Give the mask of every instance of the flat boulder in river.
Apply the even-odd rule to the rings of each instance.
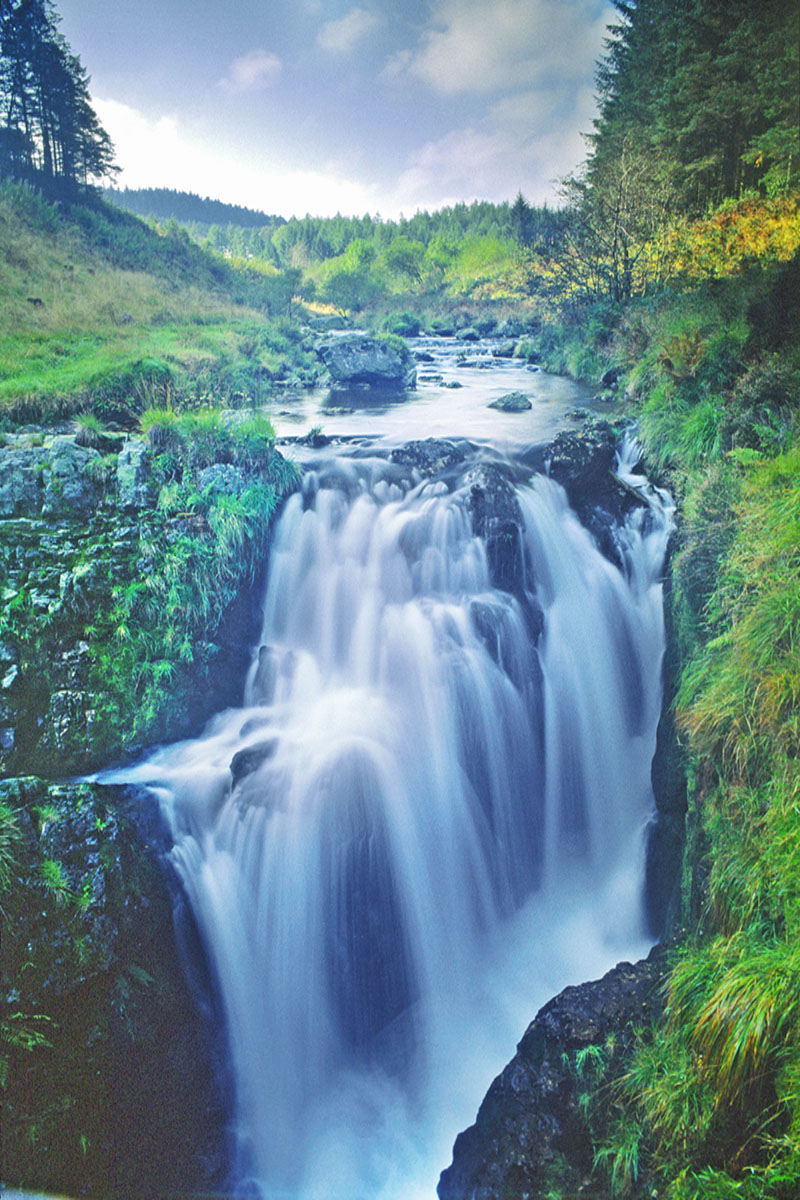
[[[412,354],[402,339],[393,336],[377,337],[360,334],[352,334],[326,339],[317,348],[317,353],[327,369],[334,384],[365,384],[412,388],[416,386],[416,370]]]
[[[523,392],[515,391],[506,394],[491,402],[488,407],[502,411],[509,412],[520,412],[528,410],[532,408],[532,404],[529,398]]]

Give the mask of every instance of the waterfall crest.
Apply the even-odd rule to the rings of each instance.
[[[240,1180],[246,1194],[311,1198],[431,1195],[450,1145],[534,1010],[553,991],[646,946],[641,907],[644,832],[652,809],[650,774],[659,710],[663,629],[659,580],[670,516],[658,494],[617,532],[622,569],[604,557],[570,510],[561,487],[540,474],[516,490],[522,515],[524,576],[517,596],[492,588],[484,543],[471,532],[468,485],[403,487],[387,463],[342,461],[306,478],[304,490],[285,505],[271,550],[261,638],[247,679],[243,707],[218,715],[201,738],[162,750],[137,770],[158,791],[173,828],[175,861],[212,958],[225,1009],[237,1089]],[[633,452],[622,453],[619,469],[632,481]]]

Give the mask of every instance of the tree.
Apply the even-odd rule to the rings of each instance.
[[[406,278],[411,282],[419,284],[422,278],[422,269],[425,253],[425,247],[421,242],[412,240],[405,236],[399,235],[390,242],[383,253],[383,259],[386,266],[391,273]]]
[[[115,174],[113,145],[90,104],[89,78],[78,57],[73,54],[57,27],[59,19],[50,0],[0,0],[0,172],[12,177],[40,183],[62,192]]]
[[[375,295],[378,289],[377,283],[365,268],[341,268],[331,272],[323,282],[319,290],[319,296],[322,301],[330,304],[345,315],[353,311],[360,311]]]

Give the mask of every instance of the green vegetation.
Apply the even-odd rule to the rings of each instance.
[[[191,689],[211,684],[211,668],[220,650],[214,639],[228,608],[247,585],[252,583],[264,562],[271,520],[282,498],[297,486],[299,473],[295,465],[272,451],[273,435],[268,420],[259,414],[228,424],[217,409],[177,414],[170,410],[149,410],[143,419],[154,456],[154,472],[161,485],[157,508],[142,520],[135,550],[137,567],[122,586],[112,587],[110,605],[85,629],[92,656],[91,679],[101,701],[96,712],[96,746],[125,746],[160,739],[179,716]],[[205,483],[197,472],[218,463],[231,465],[233,472]]]
[[[673,560],[670,619],[678,680],[675,714],[690,791],[681,908],[663,1021],[635,1033],[635,1049],[610,1075],[593,1061],[582,1100],[596,1147],[596,1172],[614,1195],[682,1200],[788,1200],[800,1191],[800,772],[800,303],[797,5],[771,0],[758,6],[702,0],[686,5],[667,0],[616,1],[620,19],[599,74],[601,109],[586,170],[566,188],[572,213],[565,243],[549,260],[530,259],[540,318],[535,340],[547,366],[592,379],[612,367],[638,418],[651,465],[669,480],[683,515]]]
[[[281,382],[293,379],[302,386],[316,378],[315,360],[296,323],[279,313],[289,305],[297,280],[289,278],[288,301],[284,276],[273,270],[267,279],[212,259],[177,229],[159,234],[136,219],[94,201],[60,210],[20,185],[0,185],[0,295],[4,316],[0,338],[0,414],[11,420],[46,420],[89,410],[104,419],[132,425],[148,404],[205,404],[212,398],[233,404],[266,400]]]

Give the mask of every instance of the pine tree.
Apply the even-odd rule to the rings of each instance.
[[[76,187],[115,174],[113,145],[92,107],[89,94],[89,77],[77,56],[73,55],[58,27],[59,19],[51,0],[0,0],[0,174],[37,183],[55,192],[68,193]]]

